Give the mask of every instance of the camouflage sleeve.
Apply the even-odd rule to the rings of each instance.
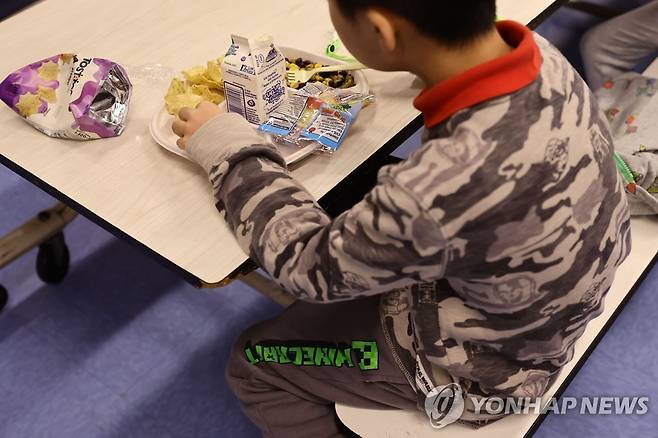
[[[287,291],[302,300],[324,302],[353,299],[361,296],[374,295],[421,281],[430,281],[442,277],[447,263],[446,242],[436,221],[429,218],[415,197],[382,173],[379,184],[358,205],[332,221],[307,191],[289,175],[281,158],[275,156],[263,137],[257,138],[245,130],[242,137],[226,144],[226,132],[237,132],[230,122],[214,121],[190,141],[190,153],[208,170],[215,192],[218,210],[224,214],[241,247]]]

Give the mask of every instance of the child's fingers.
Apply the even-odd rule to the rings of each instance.
[[[176,144],[180,149],[185,150],[186,148],[186,142],[185,138],[182,137],[178,139]]]
[[[177,119],[173,122],[172,128],[173,132],[180,137],[182,137],[185,135],[186,127],[186,123],[181,120]]]
[[[192,109],[188,107],[183,107],[179,112],[179,118],[183,121],[189,121],[193,110]]]

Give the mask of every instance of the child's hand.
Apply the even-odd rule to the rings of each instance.
[[[223,112],[218,106],[210,102],[204,101],[199,104],[195,109],[189,108],[182,108],[179,113],[178,117],[174,122],[172,128],[174,133],[180,137],[177,141],[178,147],[184,150],[187,148],[187,142],[193,134],[207,122],[214,118]]]

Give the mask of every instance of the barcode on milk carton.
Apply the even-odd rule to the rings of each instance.
[[[247,117],[246,115],[245,92],[241,86],[233,84],[228,82],[224,82],[225,94],[227,103],[228,113],[236,113],[240,115],[245,118]]]

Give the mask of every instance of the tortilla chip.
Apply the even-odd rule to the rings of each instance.
[[[56,103],[57,101],[56,90],[52,88],[38,86],[38,96],[44,100],[49,103]]]
[[[74,54],[68,53],[66,54],[64,54],[60,55],[60,58],[64,64],[69,64],[73,63],[76,57]]]
[[[21,115],[26,118],[38,113],[40,108],[42,104],[41,98],[37,95],[32,93],[28,93],[20,96],[18,103],[17,102],[16,107]]]
[[[196,107],[201,101],[207,101],[218,104],[225,100],[223,92],[223,82],[221,74],[220,60],[213,60],[208,62],[206,68],[200,66],[189,69],[182,72],[185,80],[174,78],[171,83],[165,98],[165,102],[168,113],[176,116],[182,107]]]
[[[194,67],[194,68],[187,70],[182,71],[184,77],[193,85],[205,85],[209,87],[215,85],[215,82],[206,77],[207,68],[202,67]]]
[[[192,92],[202,97],[204,101],[208,101],[217,104],[221,103],[225,100],[224,95],[221,90],[211,88],[207,86],[203,85],[192,85]]]
[[[219,88],[223,89],[223,81],[221,71],[221,60],[220,59],[212,61],[208,61],[207,70],[206,76],[212,81],[217,84]]]
[[[50,81],[57,80],[59,75],[59,66],[56,62],[48,61],[39,66],[38,73],[39,77],[45,80]]]
[[[190,86],[183,81],[177,78],[173,79],[168,92],[165,98],[165,105],[169,114],[176,116],[183,107],[189,107],[194,108],[204,100],[202,96],[195,94],[191,86]]]

